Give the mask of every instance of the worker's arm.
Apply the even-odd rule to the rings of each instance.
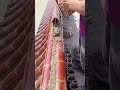
[[[68,10],[75,11],[79,12],[81,15],[85,15],[85,0],[69,0],[63,1],[64,0],[58,2],[59,6],[63,8]]]

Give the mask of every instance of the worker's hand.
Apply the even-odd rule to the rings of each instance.
[[[63,9],[63,10],[72,11],[76,11],[83,15],[85,15],[85,0],[58,0],[58,3],[59,7]]]
[[[75,2],[78,0],[58,0],[58,3],[59,7],[69,11],[70,9],[70,11],[74,11],[75,9],[74,8]]]

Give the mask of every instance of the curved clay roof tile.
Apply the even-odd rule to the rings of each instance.
[[[29,50],[31,46],[31,40],[33,37],[31,33],[34,31],[34,0],[11,0],[7,7],[8,9],[5,14],[5,18],[0,24],[0,45],[0,88],[4,90],[15,90],[13,89],[20,90],[24,85],[24,80],[28,80],[27,79],[25,75],[29,75],[24,73],[28,73],[28,70],[25,68],[28,68],[28,63],[26,62],[29,62],[31,58],[29,57],[28,56],[31,51],[32,50]]]

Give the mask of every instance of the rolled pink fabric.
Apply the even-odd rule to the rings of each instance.
[[[85,17],[81,15],[80,16],[80,26],[79,30],[80,34],[80,60],[81,66],[84,72],[85,70]]]
[[[80,15],[80,25],[79,23],[80,27],[79,30],[80,34],[80,38],[81,36],[84,37],[85,37],[85,16]]]

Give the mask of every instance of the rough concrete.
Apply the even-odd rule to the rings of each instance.
[[[76,80],[77,78],[79,87],[81,87],[85,86],[85,75],[83,74],[84,73],[78,70],[75,70]],[[85,90],[85,89],[84,88],[84,90]]]
[[[79,19],[75,19],[79,17],[76,17],[78,16],[72,15],[68,17],[67,16],[65,23],[69,24],[72,28],[73,30],[73,36],[70,38],[66,38],[64,39],[64,43],[67,44],[69,43],[68,47],[70,47],[68,48],[72,50],[77,47],[78,49],[79,47],[79,35],[78,28],[77,24],[79,23]]]
[[[79,34],[78,30],[79,26],[79,22],[80,18],[79,19],[80,15],[77,13],[72,14],[74,15],[69,16],[65,22],[67,22],[64,24],[72,26],[73,32],[73,36],[70,38],[65,38],[64,40],[65,46],[66,44],[70,51],[71,50],[73,53],[73,49],[74,51],[76,47],[78,51],[79,49]],[[82,88],[81,90],[85,90],[84,86],[85,88],[85,76],[83,72],[79,70],[75,70],[75,75],[77,79],[78,83],[78,86]],[[74,58],[73,61],[74,62],[75,62]],[[80,67],[80,63],[78,63],[79,65]],[[78,55],[80,55],[79,52]],[[76,62],[75,64],[77,64]]]

